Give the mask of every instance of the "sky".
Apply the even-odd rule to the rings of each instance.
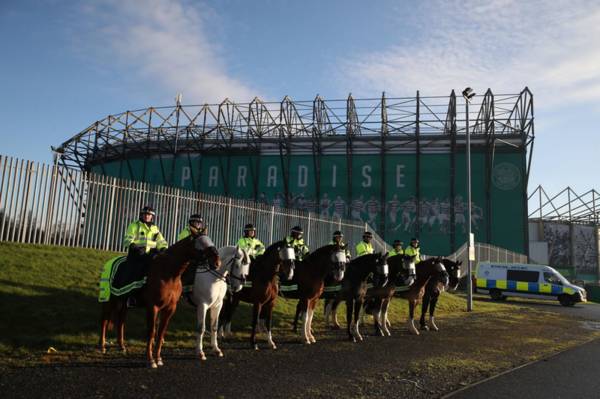
[[[225,98],[244,103],[257,96],[266,101],[279,101],[286,95],[297,100],[311,100],[319,93],[324,99],[344,98],[351,92],[355,98],[380,96],[383,90],[388,96],[441,95],[469,86],[482,94],[490,87],[494,93],[517,93],[528,86],[534,95],[536,136],[529,185],[530,193],[541,183],[550,194],[569,186],[580,192],[600,188],[597,161],[600,145],[600,1],[578,0],[529,1],[519,0],[372,1],[344,0],[327,1],[225,0],[218,1],[150,0],[61,1],[57,0],[0,0],[0,154],[48,162],[51,158],[50,146],[56,146],[106,115],[152,106],[173,105],[176,94],[182,92],[184,104],[219,103]]]

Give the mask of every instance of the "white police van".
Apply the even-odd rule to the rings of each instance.
[[[475,273],[477,292],[488,293],[495,300],[502,300],[509,296],[558,300],[562,306],[571,306],[578,302],[587,302],[585,289],[571,283],[552,267],[544,265],[485,262],[480,262]]]

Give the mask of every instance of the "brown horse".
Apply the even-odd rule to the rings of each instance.
[[[420,329],[438,331],[439,329],[436,324],[434,315],[437,302],[440,295],[445,289],[438,279],[430,279],[425,288],[425,293],[422,302],[422,308],[420,322]],[[460,277],[460,267],[463,261],[454,261],[444,258],[442,262],[449,276],[449,290],[452,291],[457,289]],[[429,307],[429,325],[426,325],[425,318]]]
[[[147,336],[146,355],[149,368],[155,368],[164,364],[161,357],[161,351],[164,338],[169,322],[176,310],[178,301],[182,293],[181,275],[192,261],[203,262],[208,261],[212,267],[219,268],[221,263],[217,250],[208,236],[199,234],[198,230],[192,229],[192,235],[178,242],[170,247],[164,252],[156,256],[150,261],[146,284],[135,294],[138,304],[144,304],[147,312]],[[125,352],[124,332],[127,309],[127,296],[117,296],[111,295],[109,301],[102,304],[100,343],[100,349],[104,354],[106,350],[106,330],[112,323],[116,324],[118,332],[118,344],[121,350]],[[153,356],[154,342],[155,338],[159,338],[156,347],[156,362]],[[158,328],[158,337],[156,327],[160,313],[160,324]]]
[[[327,277],[331,277],[331,281],[338,282],[343,279],[347,261],[345,248],[336,244],[331,244],[320,248],[308,255],[303,261],[296,264],[294,282],[298,287],[297,292],[284,295],[287,297],[299,299],[293,324],[293,329],[296,333],[299,315],[303,313],[303,331],[302,336],[305,343],[308,344],[315,343],[316,340],[312,333],[312,320],[317,303],[324,290],[324,282]]]
[[[240,291],[231,295],[225,299],[223,309],[220,314],[222,330],[222,334],[229,331],[233,314],[240,301],[253,304],[253,311],[251,341],[251,345],[255,350],[259,349],[256,340],[256,332],[260,315],[265,322],[268,343],[273,350],[277,348],[273,341],[271,332],[272,314],[278,294],[278,279],[279,275],[284,281],[293,279],[295,257],[293,248],[283,240],[273,244],[266,249],[264,254],[258,256],[251,264],[248,280],[252,286],[246,286]]]

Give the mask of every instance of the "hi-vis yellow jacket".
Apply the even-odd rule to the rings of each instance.
[[[154,248],[158,249],[167,248],[168,244],[158,228],[154,223],[149,225],[138,220],[130,224],[127,229],[124,240],[124,246],[126,251],[132,243],[140,247],[145,247],[146,254],[147,253]]]
[[[415,264],[417,264],[421,261],[420,258],[420,247],[415,248],[409,245],[406,249],[405,248],[404,254],[408,256],[415,256]]]
[[[368,254],[373,254],[374,250],[372,244],[364,241],[361,241],[356,245],[355,250],[356,248],[357,257],[359,257]]]
[[[238,247],[247,251],[250,256],[255,256],[262,255],[265,251],[265,246],[261,241],[254,237],[243,237],[238,240],[237,245]]]

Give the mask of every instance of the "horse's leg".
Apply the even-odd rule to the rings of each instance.
[[[251,341],[251,345],[255,350],[259,350],[258,346],[256,342],[256,332],[257,328],[258,320],[261,310],[261,304],[257,302],[255,302],[253,306],[252,324]]]
[[[308,331],[309,337],[312,343],[316,343],[316,340],[313,334],[312,325],[312,323],[315,311],[318,301],[318,297],[313,299],[313,300],[309,302],[307,311],[311,312],[310,313],[308,319],[308,324],[309,326]]]
[[[297,330],[298,320],[301,313],[301,308],[300,304],[301,298],[297,303],[295,315],[292,325],[292,331],[297,334]]]
[[[440,292],[436,290],[436,291],[432,293],[429,312],[430,313],[429,322],[429,326],[431,330],[435,331],[439,331],[439,329],[435,323],[434,312],[439,298]]]
[[[411,333],[415,335],[419,335],[419,331],[416,328],[414,324],[414,316],[415,308],[417,304],[417,300],[415,299],[409,299],[409,313],[408,328]]]
[[[196,307],[197,313],[197,330],[196,349],[196,353],[200,358],[200,360],[206,360],[205,354],[203,350],[203,339],[205,331],[206,315],[207,311],[207,307],[206,303],[202,302]]]
[[[383,321],[382,325],[384,333],[388,336],[392,336],[391,335],[388,325],[389,324],[388,317],[388,313],[390,301],[389,299],[384,299],[382,305],[382,317]]]
[[[160,322],[158,333],[158,342],[156,352],[156,362],[158,366],[163,366],[164,364],[161,357],[161,353],[162,347],[164,343],[164,338],[171,318],[175,312],[177,304],[176,300],[175,302],[161,311]]]
[[[423,297],[421,310],[420,323],[420,329],[423,330],[429,330],[429,327],[427,325],[425,321],[425,316],[427,313],[428,308],[430,303],[431,296],[431,292],[428,286],[425,291],[425,293]]]
[[[152,368],[157,368],[157,364],[153,358],[153,350],[154,342],[156,334],[156,323],[158,315],[158,310],[156,306],[149,304],[147,308],[147,337],[146,354],[148,366]]]
[[[331,299],[326,299],[324,305],[324,312],[325,324],[328,329],[331,325],[330,322],[331,320],[333,304],[333,300]]]
[[[309,304],[306,298],[302,298],[299,302],[299,307],[301,302],[303,302],[301,306],[304,311],[302,313],[302,319],[303,323],[302,328],[302,339],[305,344],[311,344],[310,335],[309,314],[310,316]]]
[[[102,354],[106,354],[106,332],[108,327],[110,323],[112,311],[112,307],[114,304],[112,298],[109,302],[105,302],[102,304],[101,317],[101,327],[99,345],[99,350]]]
[[[275,303],[275,301],[273,300],[266,304],[265,303],[266,309],[266,314],[265,323],[267,330],[267,339],[268,343],[271,347],[273,350],[277,349],[272,337],[272,314]]]
[[[359,330],[360,314],[363,303],[363,301],[357,299],[354,301],[354,305],[355,331],[355,335],[358,340],[362,342],[363,338],[360,333]]]
[[[222,305],[222,301],[217,301],[211,309],[211,346],[213,350],[219,357],[223,357],[223,354],[219,347],[217,338],[219,314],[221,310]]]
[[[331,310],[333,319],[333,329],[340,329],[341,327],[338,321],[337,313],[337,309],[341,301],[336,298],[333,301]]]
[[[356,338],[353,333],[353,330],[351,330],[351,325],[353,325],[352,313],[353,309],[353,300],[351,297],[350,299],[346,299],[346,313],[347,329],[347,333],[350,341],[356,342]]]
[[[126,304],[122,301],[121,306],[118,312],[118,321],[117,325],[118,331],[118,344],[121,351],[124,355],[127,351],[125,344],[125,325],[127,310]]]

